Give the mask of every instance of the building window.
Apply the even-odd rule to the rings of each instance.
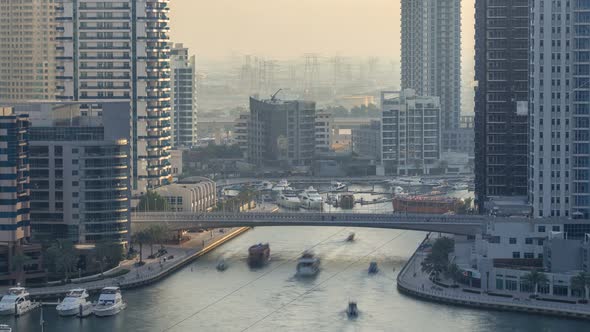
[[[500,243],[500,236],[492,236],[491,238],[490,236],[489,243]]]
[[[538,259],[543,259],[543,254],[541,253],[540,252],[537,256]]]
[[[79,184],[79,182],[77,181],[73,181],[72,184],[72,186],[77,187]]]
[[[512,256],[514,259],[519,259],[520,257],[520,252],[514,252],[513,251]]]
[[[506,290],[516,291],[517,289],[517,281],[515,280],[508,280],[508,278],[505,282]]]
[[[533,239],[531,238],[525,238],[525,244],[529,245],[532,244],[533,244]]]
[[[560,230],[560,226],[552,226],[552,231],[555,232],[559,232]]]
[[[554,285],[553,288],[553,295],[562,296],[568,296],[568,287],[566,286],[558,285]]]
[[[499,290],[503,290],[504,288],[504,280],[502,279],[496,279],[496,289]]]
[[[524,254],[524,258],[527,259],[534,259],[534,253],[526,252]]]
[[[545,226],[538,226],[538,232],[542,233],[546,232],[546,230]]]
[[[515,244],[517,243],[517,239],[515,238],[509,238],[509,243],[511,244]]]
[[[538,239],[538,245],[541,246],[544,244],[544,239]]]

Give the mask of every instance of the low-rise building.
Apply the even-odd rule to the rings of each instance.
[[[117,243],[127,248],[129,241],[130,220],[129,216],[130,192],[130,157],[129,130],[130,121],[129,102],[100,103],[100,112],[89,115],[79,102],[17,104],[14,108],[20,114],[30,114],[32,124],[29,137],[30,153],[31,201],[31,217],[33,238],[37,240],[68,239],[77,244],[95,243],[104,241]]]
[[[171,211],[180,212],[202,212],[211,210],[217,205],[217,192],[215,182],[205,177],[192,177],[182,181],[157,188],[156,192],[167,200]]]
[[[431,169],[437,168],[441,153],[441,110],[439,97],[423,96],[417,96],[414,90],[406,89],[402,91],[385,91],[381,92],[382,114],[382,155],[381,159],[386,173],[399,175],[420,174],[429,174]]]

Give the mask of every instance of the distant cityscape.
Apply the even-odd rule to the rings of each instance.
[[[253,55],[235,56],[221,65],[201,68],[196,52],[170,36],[170,0],[32,0],[27,2],[10,0],[0,3],[0,285],[50,287],[67,285],[71,278],[105,280],[104,272],[128,264],[127,277],[113,282],[112,287],[145,282],[143,245],[151,245],[148,266],[168,274],[164,244],[188,243],[202,251],[207,246],[203,231],[211,231],[209,240],[224,236],[206,227],[169,229],[177,216],[195,215],[207,221],[207,214],[275,211],[289,209],[306,213],[324,213],[326,208],[354,210],[356,206],[387,204],[384,214],[414,216],[417,223],[430,224],[447,221],[481,228],[478,232],[460,230],[438,235],[435,226],[397,276],[399,291],[421,298],[461,305],[459,295],[472,294],[474,306],[524,311],[514,301],[533,312],[589,318],[590,274],[590,1],[476,0],[475,5],[475,99],[467,101],[461,78],[461,0],[401,0],[401,61],[377,57],[359,58],[304,53],[300,58],[280,61]],[[137,222],[152,212],[173,212],[175,216],[154,224]],[[391,223],[390,228],[427,230]],[[341,221],[331,214],[320,222]],[[294,190],[286,180],[308,188]],[[563,307],[547,309],[549,301]]]

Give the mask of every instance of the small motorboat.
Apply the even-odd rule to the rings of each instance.
[[[348,317],[350,318],[354,318],[358,317],[358,310],[357,303],[353,301],[349,301],[347,310],[346,311]]]
[[[310,277],[314,276],[318,274],[320,270],[320,259],[314,256],[313,252],[305,251],[299,260],[296,268],[297,276],[302,277]]]
[[[369,266],[368,273],[371,274],[376,274],[379,270],[377,263],[378,262],[372,261]]]
[[[351,232],[346,239],[347,242],[353,242],[355,238],[355,233],[353,232]]]
[[[248,265],[253,268],[258,268],[263,266],[267,264],[270,260],[270,247],[268,243],[264,244],[260,243],[251,246],[248,250]]]
[[[222,259],[218,261],[216,268],[219,271],[225,271],[227,269],[227,265],[224,259]]]

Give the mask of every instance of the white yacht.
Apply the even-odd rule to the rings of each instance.
[[[0,301],[0,315],[21,315],[34,308],[34,304],[30,301],[28,293],[25,288],[21,287],[11,287],[8,291],[2,298]]]
[[[320,258],[315,257],[313,253],[307,251],[306,250],[298,261],[297,268],[297,275],[303,277],[316,276],[319,272],[320,268]]]
[[[277,200],[277,204],[282,207],[284,208],[291,209],[297,209],[300,207],[301,203],[300,199],[296,193],[290,188],[288,188],[280,193]]]
[[[0,332],[12,332],[12,328],[9,325],[5,324],[0,324]]]
[[[289,188],[289,184],[287,180],[285,179],[281,179],[273,188],[272,186],[272,191],[275,192],[280,192],[285,190]]]
[[[81,317],[86,317],[92,313],[92,304],[89,300],[89,295],[86,289],[71,289],[67,294],[65,298],[57,305],[56,310],[60,316],[72,316],[77,315]]]
[[[343,191],[347,190],[348,186],[345,183],[336,181],[333,181],[331,182],[330,191]]]
[[[457,184],[452,187],[453,190],[468,190],[469,186],[466,184]]]
[[[102,289],[102,290],[97,303],[92,312],[97,316],[102,317],[115,315],[117,314],[126,307],[126,303],[123,301],[119,287],[106,287]]]
[[[301,207],[308,209],[321,209],[323,204],[323,199],[319,193],[316,189],[310,186],[310,187],[302,192],[299,196],[301,203]]]

